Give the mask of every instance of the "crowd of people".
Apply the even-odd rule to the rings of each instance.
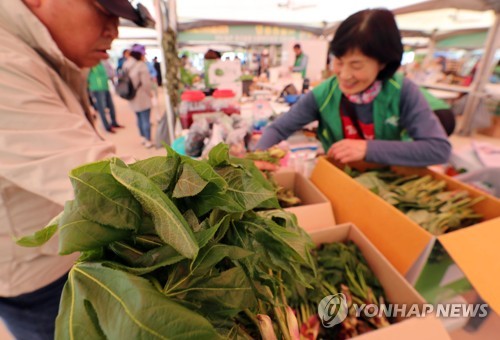
[[[118,60],[116,70],[107,59],[102,61],[90,69],[87,79],[89,92],[92,106],[98,113],[102,124],[105,130],[110,133],[115,133],[116,129],[124,127],[117,122],[113,97],[110,91],[110,86],[115,86],[121,77],[125,74],[130,78],[136,92],[133,98],[128,98],[130,108],[135,112],[137,119],[137,124],[142,144],[147,148],[151,148],[153,145],[151,141],[151,109],[157,101],[157,88],[163,84],[161,67],[157,57],[155,57],[150,62],[147,59],[145,46],[140,44],[133,44],[130,48],[123,50],[122,55]]]

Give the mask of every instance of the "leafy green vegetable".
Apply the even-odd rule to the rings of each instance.
[[[434,235],[440,235],[444,233],[466,227],[481,221],[482,215],[475,213],[472,207],[485,197],[471,199],[466,191],[452,190],[446,192],[446,181],[437,180],[428,175],[422,177],[415,175],[402,176],[387,170],[385,171],[369,171],[357,176],[355,180],[400,210],[416,223]]]
[[[16,240],[16,243],[21,246],[28,247],[37,247],[43,245],[55,235],[58,229],[59,220],[62,213],[53,219],[52,219],[46,227],[38,231],[33,235],[23,237]]]
[[[127,230],[117,229],[113,227],[109,227],[87,220],[81,216],[77,207],[75,201],[68,201],[65,206],[65,209],[59,223],[59,240],[60,242],[59,253],[63,255],[75,252],[97,249],[115,241],[121,240],[130,236],[131,232]]]
[[[80,338],[95,339],[109,338],[114,339],[168,339],[172,338],[185,339],[218,339],[219,337],[215,330],[206,319],[182,306],[163,295],[146,279],[118,270],[111,269],[95,263],[78,263],[71,270],[64,290],[60,308],[63,312],[59,316],[56,322],[56,339],[76,339]]]
[[[183,165],[181,174],[178,181],[175,186],[173,193],[173,198],[179,198],[191,196],[194,196],[201,192],[206,186],[209,183],[203,179],[195,170],[190,164]]]
[[[198,252],[198,246],[191,229],[178,209],[166,195],[149,179],[143,175],[130,169],[111,164],[111,170],[114,178],[130,191],[142,205],[146,212],[152,216],[158,236],[165,242],[175,248],[181,254],[189,258],[195,258]]]
[[[287,339],[289,332],[285,318],[287,298],[310,287],[311,277],[317,271],[310,254],[313,244],[308,236],[298,225],[294,215],[278,210],[257,213],[254,209],[279,208],[274,189],[250,160],[231,158],[226,144],[213,147],[206,162],[179,155],[167,145],[167,157],[154,157],[127,165],[118,158],[87,164],[73,170],[70,176],[75,192],[75,200],[67,203],[63,214],[52,221],[49,226],[34,235],[20,239],[17,243],[32,246],[42,245],[58,232],[60,253],[83,252],[71,271],[62,296],[60,313],[56,324],[58,338],[166,338],[195,339],[227,337],[248,339],[260,337],[257,315],[269,314],[279,327],[275,333]]]

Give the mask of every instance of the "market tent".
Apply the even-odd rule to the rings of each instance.
[[[183,0],[177,2],[177,15],[181,30],[182,24],[203,20],[230,21],[238,21],[242,22],[255,21],[263,23],[284,24],[320,28],[324,28],[327,24],[341,21],[351,14],[362,9],[377,6],[383,6],[392,9],[421,2],[417,0],[387,0],[376,3],[371,0],[362,0],[347,2],[338,5],[330,0],[255,0],[251,1],[237,0],[215,0],[211,1],[199,0]]]
[[[443,49],[451,48],[472,49],[479,49],[484,48],[485,43],[487,36],[487,30],[482,30],[484,31],[464,33],[460,32],[459,33],[455,33],[449,36],[441,36],[439,40],[436,44],[436,48]]]

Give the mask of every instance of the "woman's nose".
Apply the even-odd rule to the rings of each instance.
[[[350,79],[352,76],[351,72],[349,72],[349,70],[345,68],[340,68],[337,74],[340,79],[344,79],[345,80]]]

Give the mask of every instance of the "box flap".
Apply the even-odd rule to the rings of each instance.
[[[331,202],[337,223],[353,222],[389,260],[401,274],[406,274],[413,264],[421,255],[432,238],[432,236],[419,226],[411,221],[402,213],[395,208],[389,205],[382,199],[369,191],[331,163],[325,158],[319,158],[317,165],[312,174],[311,180]]]
[[[474,288],[496,313],[500,314],[500,294],[498,289],[500,282],[500,265],[498,247],[500,236],[500,219],[493,220],[484,222],[474,227],[462,229],[458,232],[443,235],[438,238],[455,262],[465,274]]]
[[[316,186],[308,179],[300,173],[288,171],[281,171],[273,175],[274,179],[277,184],[285,188],[293,190],[295,195],[301,199],[301,205],[289,208],[285,208],[285,210],[295,214],[301,227],[307,231],[323,228],[328,226],[335,225],[335,220],[330,202]]]
[[[370,268],[375,274],[384,288],[385,293],[389,303],[408,304],[422,304],[426,302],[418,293],[390,263],[383,255],[354,224],[350,230],[349,237],[360,249]]]
[[[410,340],[433,339],[433,340],[450,339],[451,338],[440,321],[434,317],[429,316],[424,318],[411,318],[384,328],[364,334],[360,336],[356,337],[356,339],[363,340],[402,340],[400,339]]]

